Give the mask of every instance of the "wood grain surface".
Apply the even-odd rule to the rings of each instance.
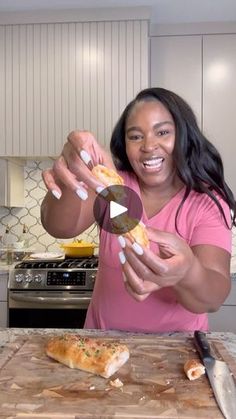
[[[77,370],[73,370],[47,357],[45,353],[45,345],[50,336],[35,335],[28,337],[18,337],[16,341],[7,346],[0,356],[0,418],[13,418],[24,417],[32,419],[42,419],[63,418],[67,419],[84,418],[173,418],[222,418],[206,376],[190,382],[185,375],[183,368],[185,361],[190,358],[198,358],[191,338],[184,338],[153,336],[131,336],[115,339],[126,344],[130,350],[130,359],[122,368],[109,379],[107,379]],[[209,340],[218,358],[224,358],[227,362],[233,373],[236,373],[236,364],[220,341],[213,341]],[[125,384],[120,389],[112,387],[108,381],[118,378]],[[113,339],[106,336],[107,341]]]

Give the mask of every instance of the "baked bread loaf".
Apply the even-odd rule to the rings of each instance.
[[[78,369],[102,376],[103,378],[108,378],[116,372],[129,358],[129,351],[126,345],[120,344],[119,342],[82,336],[73,334],[65,334],[65,335],[53,337],[48,342],[46,346],[46,354],[55,360],[69,367]]]
[[[107,187],[115,185],[124,185],[124,182],[122,177],[118,175],[119,174],[112,169],[106,167],[100,164],[99,164],[95,166],[94,166],[91,171],[94,176],[99,180]]]
[[[122,234],[128,238],[133,242],[135,241],[141,245],[145,247],[149,247],[149,241],[145,225],[137,220],[133,219],[126,214],[123,214],[111,220],[112,225],[114,228],[114,233]],[[102,165],[95,165],[92,170],[93,175],[99,180],[106,186],[124,185],[123,178],[117,174],[114,170],[108,168]],[[115,187],[112,193],[114,199],[118,199],[122,198],[122,193],[121,188],[118,188],[116,192]]]
[[[197,359],[190,359],[186,361],[184,365],[184,370],[189,380],[194,380],[205,374],[205,366]]]

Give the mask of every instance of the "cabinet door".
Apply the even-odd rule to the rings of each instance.
[[[148,86],[148,20],[127,20],[123,21],[73,22],[41,24],[0,25],[0,156],[54,156],[59,154],[69,132],[75,129],[92,131],[102,145],[108,146],[113,128],[125,106],[140,90]]]
[[[5,303],[7,300],[7,296],[8,278],[8,272],[5,273],[1,274],[0,275],[0,302],[4,301]]]
[[[209,323],[209,329],[210,331],[223,332],[229,332],[236,333],[236,324],[235,320],[236,316],[236,306],[229,306],[223,305],[216,313],[212,313],[208,315]]]
[[[0,302],[0,327],[5,327],[3,328],[7,327],[8,323],[7,308],[7,303],[5,302]]]
[[[183,97],[190,105],[193,109],[198,119],[199,125],[201,126],[202,74],[201,56],[202,40],[202,36],[166,36],[162,37],[151,37],[151,87],[159,86],[173,91]]]
[[[203,129],[205,133],[216,146],[221,153],[224,163],[226,179],[235,195],[236,193],[236,184],[235,167],[236,145],[235,135],[236,129],[236,120],[235,116],[236,102],[236,81],[235,77],[236,71],[236,35],[227,35],[214,35],[204,36],[203,41]]]
[[[0,206],[15,207],[24,207],[25,203],[24,202],[24,168],[22,163],[8,160],[4,159],[0,159]]]

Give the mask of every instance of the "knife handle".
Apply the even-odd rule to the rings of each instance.
[[[208,358],[212,359],[213,358],[211,354],[210,346],[207,340],[206,335],[204,332],[198,331],[194,331],[194,338],[196,346],[197,349],[202,360]]]

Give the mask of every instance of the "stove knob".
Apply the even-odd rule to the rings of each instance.
[[[32,278],[33,279],[31,274],[26,274],[25,277],[25,282],[29,282],[28,283],[32,282]]]
[[[40,283],[42,280],[42,278],[40,274],[38,274],[34,276],[34,278],[35,282]]]
[[[22,274],[17,274],[15,277],[15,281],[18,283],[22,282],[23,280],[24,275]]]

